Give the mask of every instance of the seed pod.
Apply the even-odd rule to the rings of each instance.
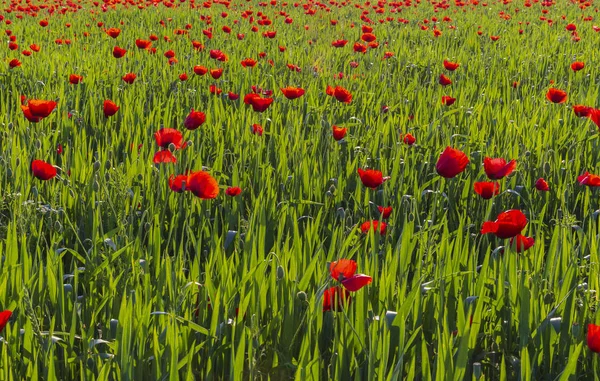
[[[93,163],[93,167],[94,171],[98,171],[100,169],[100,165],[102,165],[98,162],[100,161],[96,161]]]
[[[277,267],[277,280],[280,280],[284,278],[285,274],[284,268],[281,265]]]
[[[307,300],[307,294],[303,291],[299,291],[297,294],[297,298],[301,301],[303,302]]]

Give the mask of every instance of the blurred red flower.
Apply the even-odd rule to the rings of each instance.
[[[333,136],[336,141],[338,141],[342,140],[345,136],[347,132],[347,128],[339,127],[335,125],[332,126]]]
[[[594,174],[590,174],[590,173],[586,171],[585,173],[579,176],[578,175],[577,181],[578,181],[580,185],[585,185],[591,187],[599,187],[600,185],[600,176]]]
[[[103,112],[105,117],[107,118],[116,114],[120,107],[116,105],[113,101],[109,100],[105,100],[103,104]]]
[[[440,156],[436,164],[436,170],[439,175],[446,178],[452,178],[456,176],[460,173],[464,171],[466,167],[469,163],[469,160],[465,153],[459,150],[452,148],[448,146]]]
[[[241,188],[237,187],[228,187],[225,192],[227,196],[235,197],[239,195],[242,191]]]
[[[554,88],[550,88],[547,93],[546,97],[550,102],[557,103],[562,103],[566,102],[567,98],[567,94],[565,91]]]
[[[495,221],[485,221],[481,230],[481,234],[486,234],[491,233],[502,239],[515,237],[520,234],[527,224],[528,221],[525,215],[519,210],[509,210],[499,214]]]
[[[52,165],[44,161],[40,160],[33,160],[31,163],[31,169],[33,176],[39,179],[45,181],[54,178],[57,174],[56,168]]]
[[[219,192],[218,183],[209,173],[202,171],[193,172],[189,175],[187,180],[186,187],[196,196],[202,199],[212,199],[216,198]]]
[[[500,190],[500,184],[495,181],[493,182],[474,182],[474,191],[484,199],[490,199],[494,196],[499,194]]]
[[[514,159],[507,163],[504,158],[494,158],[484,157],[484,168],[485,172],[489,179],[494,180],[501,179],[511,174],[515,170],[517,163]]]

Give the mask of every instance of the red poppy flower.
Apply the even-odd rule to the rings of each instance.
[[[136,43],[136,46],[140,49],[148,49],[151,47],[152,43],[153,42],[149,40],[137,39],[135,43]]]
[[[245,37],[245,35],[241,33],[238,33],[237,35],[237,39],[239,40],[243,40]]]
[[[349,291],[354,292],[359,290],[365,286],[372,283],[372,277],[368,275],[362,274],[356,274],[348,278],[342,280],[341,282],[345,289]]]
[[[133,84],[136,78],[137,77],[135,73],[126,73],[122,78],[123,81],[129,84]]]
[[[347,40],[336,40],[332,42],[332,46],[338,48],[344,47],[348,42]]]
[[[107,118],[116,114],[120,107],[116,105],[113,101],[109,100],[105,100],[103,104],[103,112],[106,118]]]
[[[445,69],[450,71],[454,71],[461,65],[458,63],[452,62],[445,60],[444,59],[443,64]]]
[[[566,102],[567,98],[567,94],[565,91],[554,88],[550,88],[547,93],[546,97],[550,102],[557,103],[562,103]]]
[[[466,166],[469,164],[469,160],[465,153],[459,150],[452,148],[448,146],[440,156],[436,164],[436,170],[439,175],[445,178],[453,178],[465,170]]]
[[[347,128],[339,127],[335,125],[332,126],[333,136],[336,141],[339,141],[344,138],[347,132]]]
[[[9,42],[8,46],[9,48],[9,50],[17,50],[18,48],[18,44],[14,42]]]
[[[415,144],[416,140],[414,136],[412,134],[408,133],[400,136],[404,144],[411,146],[414,144]]]
[[[348,104],[350,104],[352,100],[352,95],[348,90],[341,86],[336,86],[334,90],[333,95],[338,101]]]
[[[110,28],[106,30],[106,32],[109,36],[113,38],[117,38],[119,35],[121,31],[119,28]]]
[[[443,86],[447,86],[451,84],[452,84],[452,82],[450,78],[443,74],[441,74],[439,78],[439,84]]]
[[[393,210],[394,209],[390,206],[386,207],[378,206],[378,210],[380,214],[383,219],[388,219],[390,216]]]
[[[17,67],[21,66],[22,62],[15,58],[10,61],[9,62],[9,66],[11,69]]]
[[[358,173],[362,183],[368,188],[375,189],[388,179],[384,178],[381,171],[371,169],[365,170],[358,168]]]
[[[40,26],[44,27],[48,26],[49,22],[46,20],[41,20],[39,23]]]
[[[497,42],[500,38],[500,36],[490,36],[490,39],[495,42],[496,40]]]
[[[520,234],[510,239],[510,245],[517,253],[521,253],[527,250],[533,246],[536,240],[532,237],[527,237]]]
[[[204,45],[201,42],[193,40],[192,43],[194,49],[197,50],[202,50],[204,49]]]
[[[33,160],[31,163],[31,169],[33,176],[41,180],[48,180],[54,178],[57,174],[56,168],[52,165],[44,161],[40,160]]]
[[[228,187],[225,192],[227,196],[235,197],[239,195],[242,191],[241,188],[237,187]]]
[[[332,278],[341,281],[348,278],[352,277],[356,272],[357,268],[357,264],[354,260],[346,259],[339,259],[341,260],[331,262],[329,268],[330,274]]]
[[[367,50],[367,46],[363,44],[356,42],[353,47],[354,52],[363,53],[365,53]]]
[[[585,173],[579,176],[578,175],[577,181],[578,181],[580,185],[586,185],[590,187],[599,187],[600,185],[600,176],[592,174],[586,171]]]
[[[196,129],[200,126],[205,123],[206,119],[206,115],[203,112],[195,111],[192,108],[190,112],[184,122],[184,127],[189,130],[194,130]]]
[[[169,178],[169,186],[172,191],[179,193],[181,193],[190,189],[186,189],[186,185],[188,180],[188,176],[187,174],[185,175],[171,175]],[[158,151],[161,152],[170,152],[168,151]]]
[[[194,66],[193,70],[196,75],[200,75],[201,76],[205,75],[208,71],[208,69],[207,68],[203,66],[197,66],[199,65],[195,66]]]
[[[179,75],[180,82],[181,81],[186,81],[188,80],[188,76],[187,73],[183,73]]]
[[[569,24],[564,28],[568,31],[575,31],[576,29],[576,25],[571,23]]]
[[[292,100],[300,97],[305,94],[305,90],[301,88],[293,87],[289,86],[285,88],[281,88],[282,93],[283,93],[286,98]]]
[[[494,158],[484,157],[484,168],[485,172],[489,179],[496,180],[501,179],[511,174],[515,170],[517,162],[514,159],[507,163],[505,159],[501,158]]]
[[[226,54],[219,50],[210,50],[209,54],[211,58],[222,62],[227,61],[228,58]]]
[[[218,184],[216,180],[208,173],[203,171],[199,171],[191,173],[188,177],[188,181],[186,187],[196,196],[202,199],[213,199],[217,197],[219,192]]]
[[[588,348],[593,352],[598,353],[600,353],[600,325],[590,324],[588,324],[587,341]]]
[[[210,69],[210,74],[213,79],[217,79],[221,77],[223,72],[223,69],[221,68],[217,68],[219,69]]]
[[[173,154],[168,150],[160,150],[155,153],[155,154],[153,158],[153,162],[154,164],[167,163],[175,163],[178,161],[177,160]]]
[[[3,310],[5,311],[0,312],[0,332],[3,331],[9,320],[12,314],[12,311],[8,310]]]
[[[40,50],[40,46],[35,44],[31,44],[30,47],[31,50],[35,52],[39,52]]]
[[[361,36],[361,40],[362,40],[368,43],[376,40],[376,36],[374,34],[370,33],[365,33]]]
[[[571,69],[576,72],[582,70],[585,66],[584,62],[580,62],[576,61],[571,64]]]
[[[113,57],[116,58],[121,58],[126,54],[127,50],[124,49],[117,46],[116,45],[113,49]]]
[[[370,220],[372,221],[367,221],[362,224],[361,226],[361,230],[363,234],[368,234],[369,230],[374,230],[375,232],[379,231],[380,235],[385,235],[387,230],[387,224],[384,222],[380,222],[376,220]]]
[[[499,194],[500,190],[500,184],[497,182],[474,182],[474,191],[484,199],[490,199],[494,196]]]
[[[176,54],[175,53],[173,50],[169,50],[165,52],[164,55],[167,58],[171,58],[175,57]]]
[[[257,61],[251,58],[247,58],[241,61],[241,65],[245,68],[249,68],[247,67],[253,68],[257,63]]]
[[[164,149],[168,149],[169,145],[173,144],[177,150],[178,149],[182,148],[183,142],[183,137],[182,133],[175,129],[171,128],[162,128],[154,134],[155,140],[158,146]]]
[[[450,96],[443,96],[442,95],[441,100],[442,105],[450,106],[455,103],[456,100],[457,99]]]
[[[21,105],[21,108],[23,112],[25,117],[30,121],[36,123],[40,121],[44,118],[50,115],[56,106],[57,103],[53,101],[41,100],[29,100],[27,106]]]
[[[259,112],[263,112],[272,104],[273,100],[272,98],[261,98],[260,95],[253,93],[245,95],[244,102],[252,106],[254,111]]]
[[[228,96],[229,100],[235,101],[235,100],[239,99],[239,94],[236,94],[232,92],[228,92]]]
[[[528,222],[526,216],[519,210],[511,210],[500,213],[495,221],[485,221],[481,230],[481,234],[486,234],[491,233],[502,239],[515,237],[524,229]]]
[[[349,305],[351,301],[351,297],[349,291],[339,286],[334,286],[324,291],[323,297],[323,312],[332,310],[337,311],[341,311],[344,305]]]
[[[539,191],[549,191],[549,186],[547,182],[543,178],[539,178],[536,182],[535,184],[535,188]]]
[[[572,108],[576,116],[581,117],[587,117],[590,115],[590,111],[593,109],[591,107],[582,105],[573,105]]]
[[[70,84],[78,84],[82,82],[83,78],[83,76],[75,74],[71,74],[69,77],[69,80]]]
[[[257,135],[262,136],[263,132],[263,129],[261,125],[257,124],[253,124],[251,127],[251,130],[253,134]]]

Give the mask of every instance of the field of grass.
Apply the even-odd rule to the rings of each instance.
[[[598,6],[595,1],[481,1],[327,2],[189,1],[21,2],[2,1],[0,101],[0,309],[13,311],[0,341],[0,380],[40,379],[281,380],[465,380],[600,380],[599,333],[588,335],[588,324],[600,323],[598,308],[600,228],[599,177],[581,175],[600,173],[598,121],[600,88]],[[521,234],[535,241],[526,251],[501,234],[481,234],[484,223],[513,208],[522,211],[528,220]],[[348,284],[330,276],[330,262],[354,259],[358,273],[373,277],[346,301],[323,298],[334,285],[340,298]],[[499,193],[486,200],[474,192],[475,183],[487,180],[484,158],[516,159],[516,169],[497,181]],[[465,153],[470,163],[454,177],[444,176],[438,160],[447,146]],[[25,115],[33,100],[56,101],[53,112],[32,122]],[[162,128],[176,128],[184,139],[159,147],[154,135]],[[374,169],[390,179],[368,188],[357,170]],[[207,119],[195,130],[186,129],[191,109],[204,113]],[[195,73],[194,66],[224,70],[220,78]],[[196,171],[203,171],[218,182],[218,190],[205,180],[191,180]],[[302,87],[304,95],[287,100],[281,88]],[[251,103],[258,96],[274,100],[262,113]],[[550,101],[550,88],[567,92],[563,104]],[[364,53],[354,51],[355,43],[367,45],[369,26],[375,39]],[[107,99],[120,108],[107,118],[102,108]],[[348,129],[343,140],[333,139],[333,125]],[[160,150],[177,162],[153,163]],[[538,178],[546,179],[549,191],[536,189]],[[113,56],[115,45],[128,51],[120,59]],[[151,40],[151,47],[137,48],[135,40]],[[340,101],[342,89],[350,91],[351,102]],[[444,60],[460,64],[453,72],[444,67]],[[240,195],[229,196],[228,187],[241,187]],[[253,68],[240,63],[248,57],[258,62]],[[121,79],[128,73],[137,74],[132,84]],[[572,70],[572,62],[585,62],[583,70]],[[454,104],[441,104],[443,95],[455,98]],[[385,219],[378,207],[393,207]],[[335,40],[348,40],[344,47],[331,46]],[[179,174],[186,184],[170,184]],[[443,87],[442,73],[452,82]]]

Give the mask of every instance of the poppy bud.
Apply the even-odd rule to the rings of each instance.
[[[474,375],[476,380],[478,381],[481,378],[482,374],[481,367],[481,363],[477,362],[475,363],[473,363],[473,375]]]
[[[555,299],[554,293],[550,292],[544,295],[544,303],[549,305],[554,303],[556,298]]]
[[[104,166],[106,170],[109,170],[111,167],[112,166],[110,160],[108,160],[106,161]]]
[[[11,121],[7,126],[8,130],[12,130],[13,128],[13,124]]]
[[[38,138],[35,142],[35,147],[36,149],[40,149],[41,147],[41,142]]]
[[[188,148],[193,146],[193,142],[190,140],[188,141],[187,141],[186,145]]]
[[[277,268],[277,280],[280,280],[284,278],[285,274],[284,268],[280,265]]]
[[[75,198],[75,194],[73,190],[71,189],[70,188],[69,193],[71,198]]]
[[[336,216],[340,219],[342,220],[345,219],[345,210],[341,207],[336,210]]]
[[[333,193],[336,191],[336,186],[332,184],[329,189],[330,192]]]
[[[93,186],[93,190],[97,192],[99,189],[99,185],[98,181],[94,181]]]
[[[297,297],[300,301],[304,301],[303,302],[307,300],[307,294],[303,291],[301,291],[297,293]]]
[[[152,226],[151,223],[147,222],[146,222],[144,226],[144,227],[146,231],[150,230],[151,226]]]
[[[33,186],[31,189],[31,193],[33,198],[36,199],[38,196],[38,190],[36,186]]]
[[[100,169],[100,165],[99,161],[95,161],[93,165],[93,167],[94,171],[98,171]]]
[[[333,195],[331,191],[327,191],[326,194],[327,197],[333,197]]]
[[[176,149],[176,147],[174,143],[170,143],[168,147],[168,149],[170,152],[174,152]]]
[[[57,220],[56,222],[55,220],[54,226],[54,230],[58,232],[61,232],[63,228],[61,223]]]

